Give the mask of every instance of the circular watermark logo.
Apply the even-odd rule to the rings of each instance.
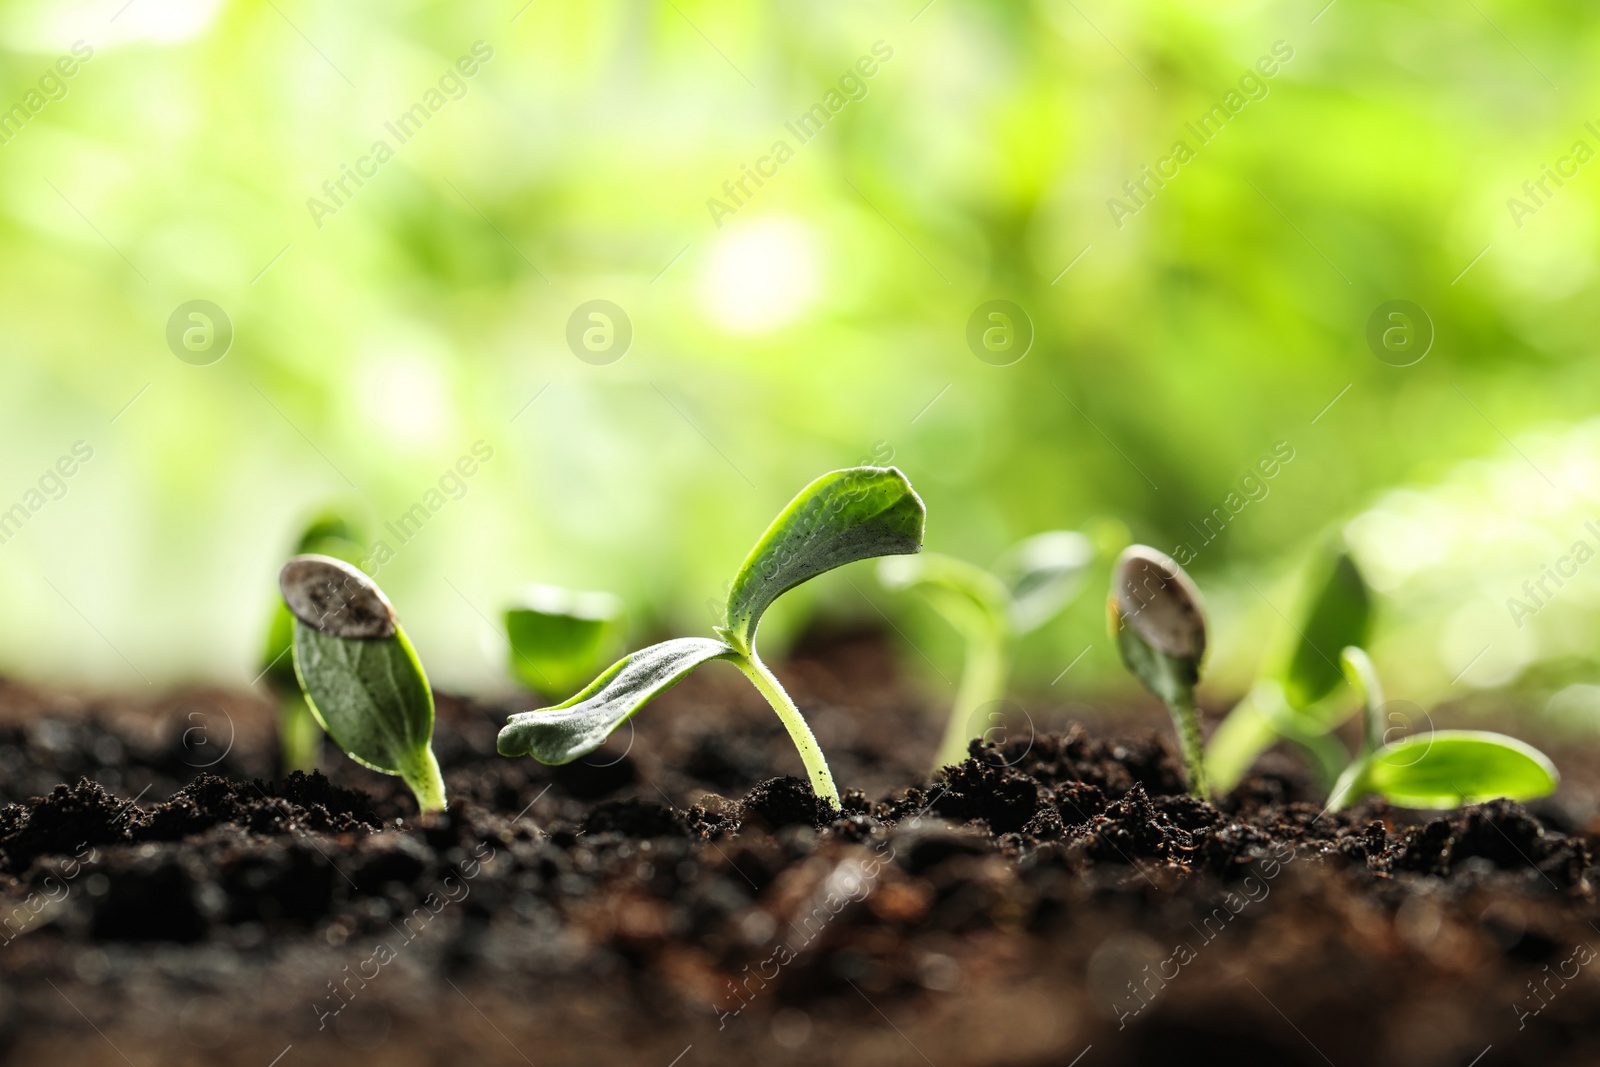
[[[1392,300],[1380,304],[1369,316],[1366,329],[1366,343],[1375,356],[1391,366],[1402,367],[1413,365],[1423,359],[1431,348],[1435,335],[1434,327],[1430,317],[1420,305],[1408,300]]]
[[[1404,739],[1414,740],[1427,737],[1427,743],[1419,747],[1413,756],[1398,760],[1385,760],[1389,765],[1397,767],[1411,767],[1422,761],[1431,750],[1435,728],[1430,714],[1418,704],[1404,700],[1392,700],[1383,704],[1379,709],[1385,729],[1378,743],[1381,747]]]
[[[965,726],[965,735],[968,739],[977,738],[986,744],[993,744],[1003,766],[1011,766],[1021,761],[1030,752],[1036,736],[1035,725],[1028,712],[1013,700],[999,699],[980,704],[968,713]],[[1021,748],[1017,748],[1016,742],[1022,742]]]
[[[227,757],[235,740],[235,731],[233,721],[226,711],[214,704],[203,708],[188,711],[186,718],[187,726],[180,737],[180,746],[183,751],[182,759],[187,765],[200,769],[213,767]]]
[[[631,320],[621,307],[609,300],[597,299],[580,304],[572,313],[567,323],[566,337],[569,348],[581,360],[592,365],[605,366],[620,360],[630,348],[633,332]]]
[[[972,313],[966,326],[966,339],[968,347],[978,359],[992,366],[1007,366],[1016,363],[1026,356],[1034,340],[1034,329],[1030,317],[1021,307],[1012,301],[997,299],[980,304]]]
[[[169,349],[183,362],[197,366],[207,366],[220,360],[228,353],[234,338],[233,326],[226,312],[215,303],[205,300],[192,300],[179,305],[170,315],[166,329],[166,338]]]
[[[602,769],[614,766],[622,762],[630,754],[636,737],[634,725],[631,718],[627,722],[629,730],[629,738],[624,751],[613,759],[601,762],[595,761],[585,757],[581,762],[588,766]]]

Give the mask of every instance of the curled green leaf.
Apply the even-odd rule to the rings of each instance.
[[[779,595],[818,575],[848,563],[872,557],[916,553],[921,549],[925,518],[924,505],[899,469],[865,466],[830,472],[807,485],[772,523],[742,565],[730,589],[723,635],[740,651],[752,650],[761,615]]]
[[[646,703],[678,682],[693,669],[710,660],[734,656],[737,651],[721,641],[704,638],[681,638],[654,645],[622,658],[571,699],[555,707],[513,714],[497,736],[497,751],[504,756],[531,755],[542,763],[561,764],[570,762],[598,748],[614,730]]]

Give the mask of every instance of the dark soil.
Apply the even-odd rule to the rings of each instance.
[[[877,642],[857,639],[800,657],[780,672],[813,722],[847,796],[842,814],[819,807],[776,720],[733,672],[699,671],[586,761],[560,769],[494,755],[494,735],[509,709],[441,698],[436,744],[452,800],[448,813],[419,820],[405,787],[329,752],[323,774],[272,780],[271,706],[236,694],[192,693],[148,706],[87,702],[0,685],[0,1043],[5,1063],[94,1064],[613,1064],[1081,1064],[1200,1062],[1373,1065],[1600,1063],[1600,934],[1591,884],[1592,755],[1557,753],[1568,778],[1560,795],[1532,809],[1501,801],[1438,817],[1368,805],[1329,816],[1291,757],[1273,753],[1239,791],[1214,806],[1182,795],[1179,765],[1161,733],[1135,724],[1082,726],[1040,713],[935,781],[921,772],[940,725],[900,689]]]

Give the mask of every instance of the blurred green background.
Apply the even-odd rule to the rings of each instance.
[[[1600,549],[1600,431],[1591,418],[1600,165],[1575,158],[1575,141],[1600,151],[1589,93],[1600,30],[1579,10],[1448,4],[1073,2],[718,3],[699,0],[383,4],[288,0],[37,0],[0,10],[0,161],[0,507],[25,509],[0,535],[0,667],[20,676],[94,686],[251,681],[278,565],[312,512],[338,502],[378,535],[445,481],[439,506],[378,571],[439,685],[480,691],[508,685],[490,620],[519,586],[537,581],[620,593],[635,632],[706,629],[731,573],[773,514],[816,473],[866,460],[902,466],[928,503],[928,547],[986,563],[1023,535],[1115,516],[1141,541],[1185,557],[1212,601],[1217,694],[1244,684],[1312,543],[1343,524],[1383,597],[1376,653],[1394,695],[1427,700],[1516,686],[1590,717],[1600,565],[1579,568],[1529,617],[1506,603],[1582,538]],[[1020,681],[1050,694],[1128,685],[1107,642],[1098,575],[1065,616],[1026,641]],[[772,649],[815,615],[872,621],[886,613],[953,678],[955,646],[935,620],[879,588],[868,564],[819,580],[782,603],[767,630]],[[1024,359],[1001,367],[977,357],[965,338],[974,309],[995,298],[1021,306],[1035,334]],[[1366,337],[1374,310],[1392,299],[1420,304],[1434,334],[1420,362],[1378,358]],[[198,299],[223,309],[234,335],[222,359],[177,359],[166,335],[177,308]],[[595,299],[623,308],[633,336],[621,359],[578,358],[567,341],[574,310]],[[78,441],[93,454],[67,479],[47,475]],[[1240,481],[1284,448],[1292,455],[1260,489]],[[468,479],[448,474],[475,446],[491,454]],[[924,659],[908,651],[909,670],[941,689]]]

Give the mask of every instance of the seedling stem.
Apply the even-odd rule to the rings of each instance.
[[[729,657],[732,663],[746,675],[774,710],[785,727],[799,754],[815,793],[838,810],[841,806],[840,797],[824,755],[809,724],[768,667],[752,651]]]

